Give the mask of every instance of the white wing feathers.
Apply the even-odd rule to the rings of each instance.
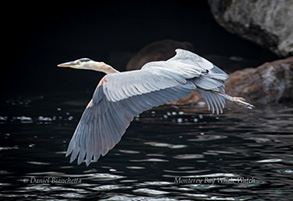
[[[164,74],[159,71],[152,72],[151,70],[137,70],[133,71],[106,75],[105,78],[104,92],[109,101],[116,102],[133,96],[145,94],[149,93],[153,91],[156,91],[177,86],[183,79],[186,85],[186,80],[181,77],[177,75],[172,75],[168,72]]]
[[[202,68],[204,70],[209,70],[213,68],[214,66],[212,63],[200,56],[192,52],[181,49],[176,49],[176,55],[168,60],[169,61],[173,61],[189,65],[191,65],[195,68],[198,68],[201,72]]]
[[[198,90],[200,94],[206,102],[208,107],[208,110],[212,110],[212,113],[216,113],[215,112],[218,114],[223,112],[223,109],[225,105],[225,98],[219,95],[214,93],[214,91],[204,90],[199,88],[196,90]],[[221,93],[225,93],[224,87],[219,87],[218,90]]]

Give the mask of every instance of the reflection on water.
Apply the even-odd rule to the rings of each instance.
[[[70,164],[68,158],[64,158],[66,148],[84,107],[87,103],[87,99],[79,99],[85,95],[72,93],[1,100],[0,127],[0,150],[1,164],[0,168],[1,184],[0,199],[56,199],[90,198],[104,200],[252,200],[288,200],[293,199],[293,148],[293,105],[278,105],[263,107],[259,106],[254,111],[236,107],[226,109],[224,114],[217,116],[210,115],[203,106],[164,106],[145,112],[137,117],[128,129],[121,142],[103,158],[87,167],[83,165]]]

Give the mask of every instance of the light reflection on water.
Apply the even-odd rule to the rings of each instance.
[[[0,168],[1,184],[0,199],[18,198],[35,199],[74,199],[89,198],[105,200],[247,200],[255,199],[262,200],[274,199],[283,200],[293,199],[293,148],[293,106],[288,104],[263,107],[258,107],[254,110],[247,110],[236,107],[229,107],[224,114],[217,116],[210,115],[205,108],[197,106],[163,106],[144,113],[138,116],[128,129],[121,142],[103,158],[87,167],[83,165],[70,164],[68,158],[64,158],[66,148],[83,109],[86,104],[86,100],[80,100],[81,94],[56,95],[52,97],[31,98],[16,99],[2,100],[0,118],[0,150],[1,164]],[[27,104],[16,104],[20,101]]]

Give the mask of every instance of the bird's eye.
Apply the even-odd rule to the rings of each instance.
[[[77,62],[78,65],[81,65],[81,61],[79,59]]]

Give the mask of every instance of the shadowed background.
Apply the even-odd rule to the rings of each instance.
[[[210,55],[221,55],[227,58],[234,56],[239,56],[249,60],[257,60],[253,65],[258,65],[267,60],[273,60],[275,56],[266,50],[254,44],[228,32],[218,25],[212,16],[207,2],[203,0],[197,1],[145,1],[102,1],[82,3],[71,2],[67,4],[47,3],[25,3],[9,4],[6,8],[10,11],[9,14],[3,14],[4,24],[3,48],[1,74],[1,92],[2,96],[31,93],[40,93],[48,91],[93,90],[103,74],[65,69],[58,69],[56,65],[63,62],[83,57],[87,57],[100,61],[104,61],[123,71],[127,63],[132,56],[143,47],[155,41],[167,39],[189,42],[193,44],[196,53],[203,56]],[[211,57],[210,59],[224,69],[229,60],[222,59],[218,60]]]

